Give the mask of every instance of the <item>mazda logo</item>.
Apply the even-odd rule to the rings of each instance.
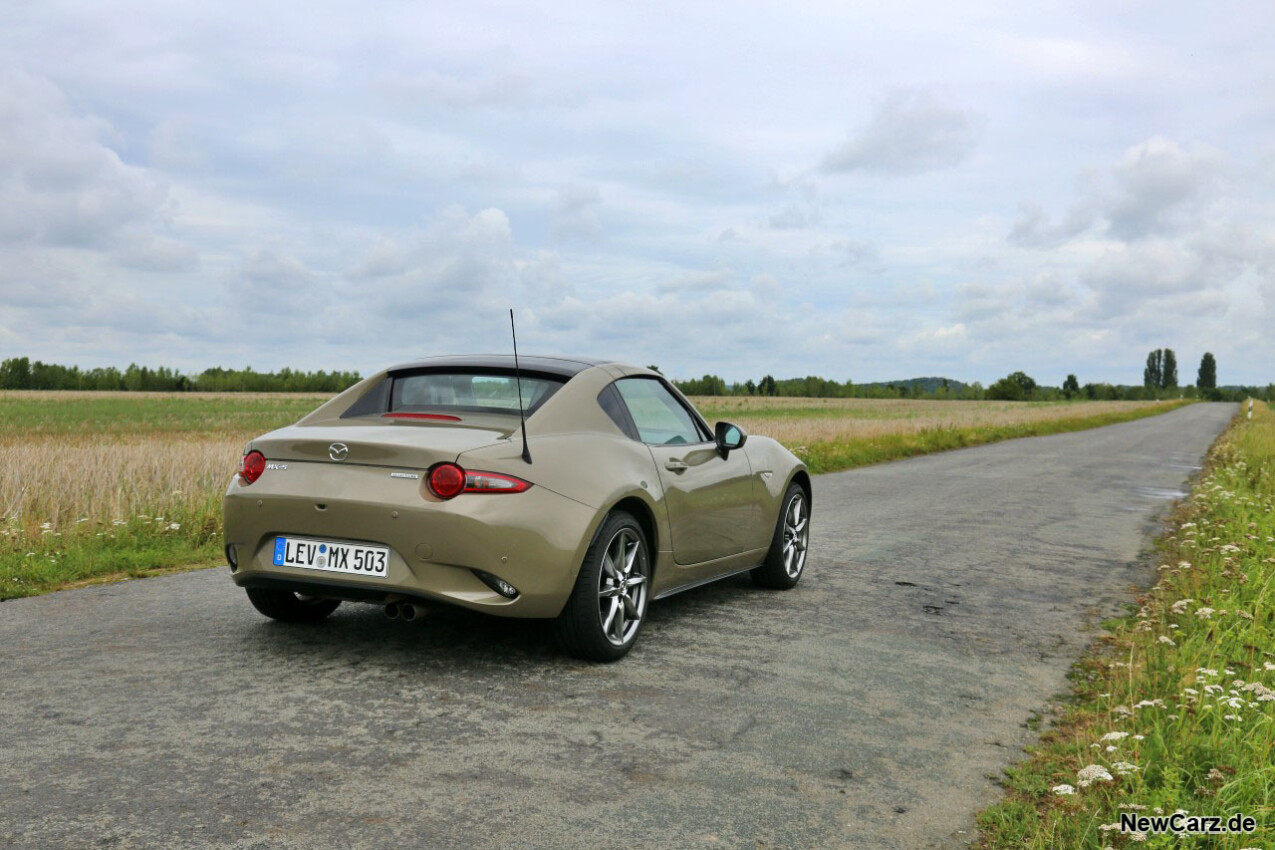
[[[330,445],[328,450],[329,456],[333,461],[344,461],[348,455],[349,449],[345,444],[337,442]]]

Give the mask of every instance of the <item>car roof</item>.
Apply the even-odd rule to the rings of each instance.
[[[443,367],[453,368],[514,369],[515,363],[512,354],[478,354],[474,355],[454,355],[436,356],[399,364],[386,370],[391,373]],[[560,376],[568,379],[586,369],[602,365],[617,364],[615,360],[609,359],[528,355],[518,357],[518,365],[521,369]]]

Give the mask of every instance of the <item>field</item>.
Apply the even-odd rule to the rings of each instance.
[[[1251,420],[1239,417],[1211,450],[1205,474],[1157,547],[1159,583],[1134,605],[1127,617],[1110,623],[1094,650],[1073,668],[1070,704],[1028,761],[1009,771],[1007,799],[979,815],[984,848],[1116,847],[1186,847],[1247,848],[1275,847],[1275,600],[1275,414],[1259,402]],[[1227,820],[1242,815],[1253,818],[1252,830],[1212,836],[1173,836],[1153,821],[1176,813]],[[1148,818],[1127,831],[1119,828],[1121,815]]]
[[[77,582],[107,580],[221,562],[221,496],[250,438],[294,421],[326,400],[322,395],[27,392],[0,391],[0,599],[36,594]],[[752,434],[774,435],[818,473],[1002,439],[1097,426],[1167,411],[1173,404],[1144,402],[1033,403],[729,397],[695,399],[707,418],[734,420]]]

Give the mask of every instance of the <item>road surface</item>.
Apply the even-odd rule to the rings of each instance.
[[[371,606],[346,605],[319,627],[287,626],[260,618],[222,568],[0,603],[0,845],[22,847],[837,847],[959,847],[973,836],[973,813],[999,793],[992,781],[1031,739],[1024,722],[1067,688],[1064,675],[1097,626],[1154,577],[1145,549],[1165,510],[1182,491],[1236,406],[1197,404],[1165,415],[1087,432],[1001,443],[815,478],[812,552],[802,584],[785,594],[733,579],[654,604],[639,647],[618,665],[590,665],[559,655],[547,625],[441,609],[419,622],[390,621]]]

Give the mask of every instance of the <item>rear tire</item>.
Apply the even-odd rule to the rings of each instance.
[[[636,641],[645,619],[651,573],[647,543],[642,528],[630,514],[616,511],[606,518],[587,551],[570,598],[554,624],[554,632],[561,646],[570,654],[583,659],[604,662],[616,661],[628,653]]]
[[[800,485],[794,482],[789,485],[782,503],[770,549],[763,565],[752,570],[751,575],[756,585],[776,589],[790,589],[797,584],[804,570],[808,545],[810,512],[808,498]]]
[[[341,604],[341,600],[301,596],[291,591],[267,588],[245,588],[247,595],[252,605],[263,615],[282,622],[303,623],[314,623],[323,620]]]

